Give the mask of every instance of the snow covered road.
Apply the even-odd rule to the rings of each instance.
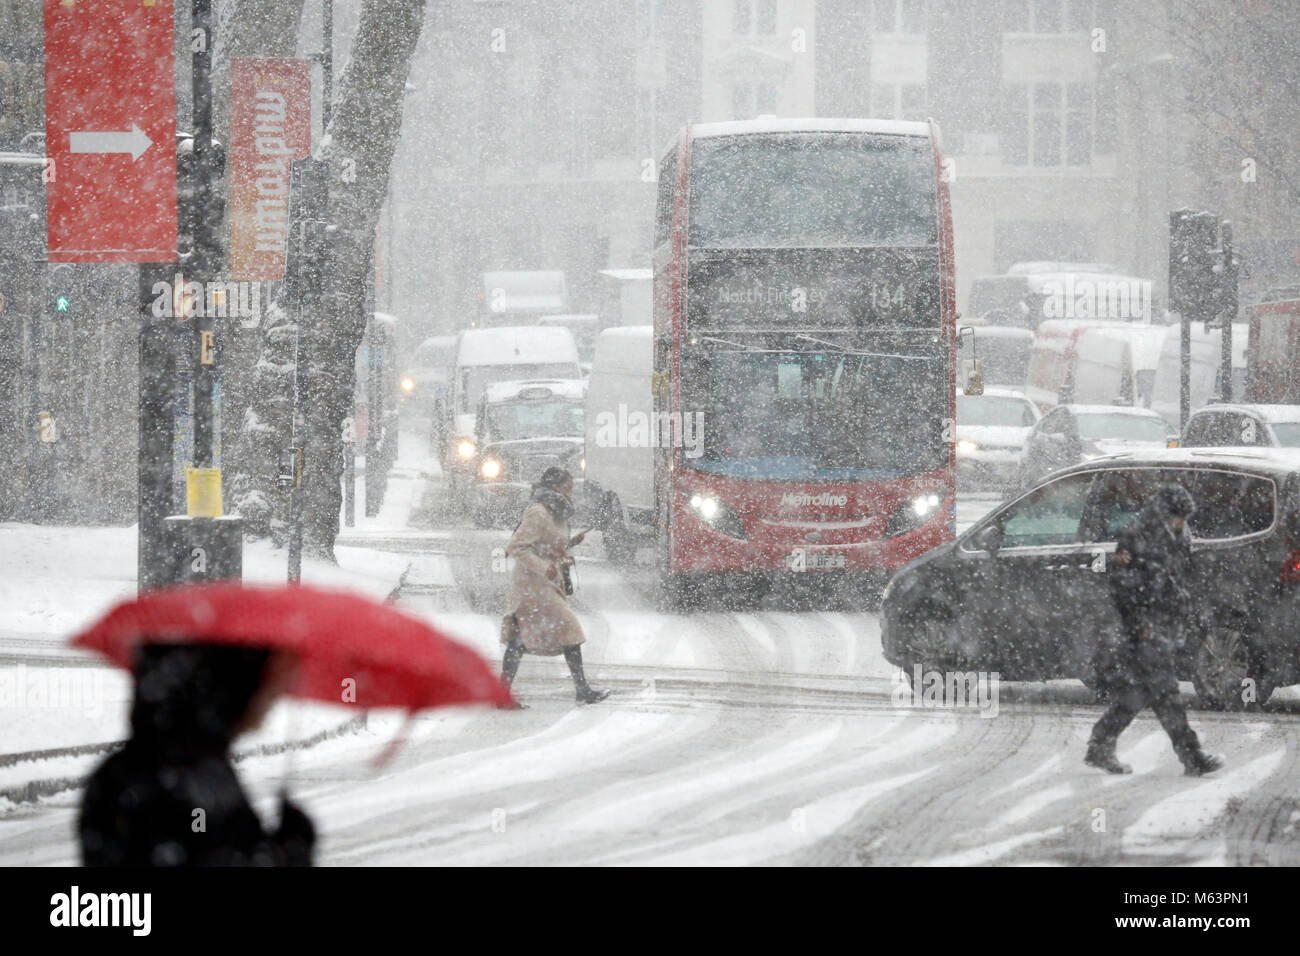
[[[258,807],[270,816],[276,793],[285,780],[317,822],[323,864],[1239,864],[1300,862],[1296,708],[1288,697],[1266,715],[1192,714],[1208,746],[1229,755],[1228,769],[1201,782],[1186,779],[1155,720],[1142,716],[1122,741],[1120,757],[1136,766],[1133,777],[1111,778],[1080,763],[1087,734],[1099,711],[1075,681],[1002,686],[997,716],[915,706],[880,653],[878,615],[860,611],[792,612],[771,599],[756,608],[675,615],[656,611],[647,579],[609,567],[594,541],[582,548],[575,605],[589,638],[585,651],[592,682],[616,692],[602,705],[576,708],[563,662],[526,657],[516,689],[532,708],[521,712],[462,710],[420,716],[394,761],[377,770],[370,763],[400,727],[393,715],[373,715],[363,727],[321,707],[290,719],[283,707],[259,737],[243,745],[240,767]],[[503,575],[491,565],[506,532],[474,530],[426,507],[400,532],[360,528],[343,536],[347,547],[380,549],[407,562],[399,604],[440,624],[494,658]],[[73,863],[76,782],[103,754],[93,751],[0,759],[0,787],[13,798],[0,804],[0,864]],[[121,712],[100,717],[98,741],[117,739],[124,730]],[[4,752],[35,751],[42,732],[29,721],[22,740]],[[280,735],[313,742],[287,754],[273,752]],[[977,498],[961,505],[965,522],[993,503]],[[37,656],[59,654],[53,636],[26,649]],[[110,701],[122,707],[127,689],[116,674]],[[23,781],[53,781],[22,796]]]

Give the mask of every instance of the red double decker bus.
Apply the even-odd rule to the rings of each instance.
[[[654,258],[655,420],[682,423],[693,442],[662,442],[655,455],[657,569],[667,599],[678,604],[697,587],[730,586],[721,573],[765,589],[778,573],[803,572],[872,576],[872,582],[953,536],[955,496],[953,436],[956,340],[951,214],[933,123],[821,119],[726,122],[687,126],[660,162]]]

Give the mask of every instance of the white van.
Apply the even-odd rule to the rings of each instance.
[[[474,440],[476,411],[487,385],[496,382],[541,379],[581,380],[578,351],[573,337],[567,328],[527,326],[469,329],[459,333],[449,389],[449,401],[441,423],[440,455],[444,471],[454,491],[464,490],[473,474],[479,451]]]
[[[585,501],[596,527],[602,529],[606,552],[614,563],[631,563],[640,539],[647,539],[653,528],[654,500],[654,450],[647,441],[628,445],[630,435],[646,433],[647,429],[638,427],[638,420],[652,422],[653,329],[650,325],[606,329],[598,337],[586,395],[585,426]]]
[[[456,342],[456,336],[435,336],[426,339],[418,346],[400,382],[403,400],[416,407],[424,414],[436,416],[441,414],[446,401],[451,367],[454,361]]]
[[[1221,393],[1220,373],[1222,330],[1212,328],[1207,330],[1204,322],[1192,322],[1191,328],[1190,383],[1190,411],[1196,411]],[[1153,388],[1153,397],[1150,407],[1157,412],[1173,427],[1179,428],[1181,388],[1181,328],[1177,324],[1170,326],[1159,356]],[[1232,386],[1234,399],[1241,400],[1245,398],[1249,325],[1243,322],[1233,324]]]
[[[1167,332],[1168,326],[1108,321],[1062,319],[1044,321],[1036,330],[1024,389],[1027,396],[1044,411],[1056,405],[1069,403],[1145,405],[1153,393],[1159,351]]]
[[[1088,329],[1078,339],[1072,402],[1082,404],[1102,404],[1150,407],[1154,382],[1162,344],[1166,337],[1168,326],[1125,325],[1118,328],[1108,326]]]

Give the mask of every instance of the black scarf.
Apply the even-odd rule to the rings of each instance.
[[[547,510],[555,521],[566,524],[574,512],[574,506],[569,498],[552,489],[541,486],[537,486],[533,491],[532,500],[541,503]]]

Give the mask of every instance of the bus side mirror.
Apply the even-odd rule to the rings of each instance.
[[[967,372],[963,392],[964,396],[981,396],[984,392],[984,375],[981,362],[977,359],[966,360],[971,364]]]

